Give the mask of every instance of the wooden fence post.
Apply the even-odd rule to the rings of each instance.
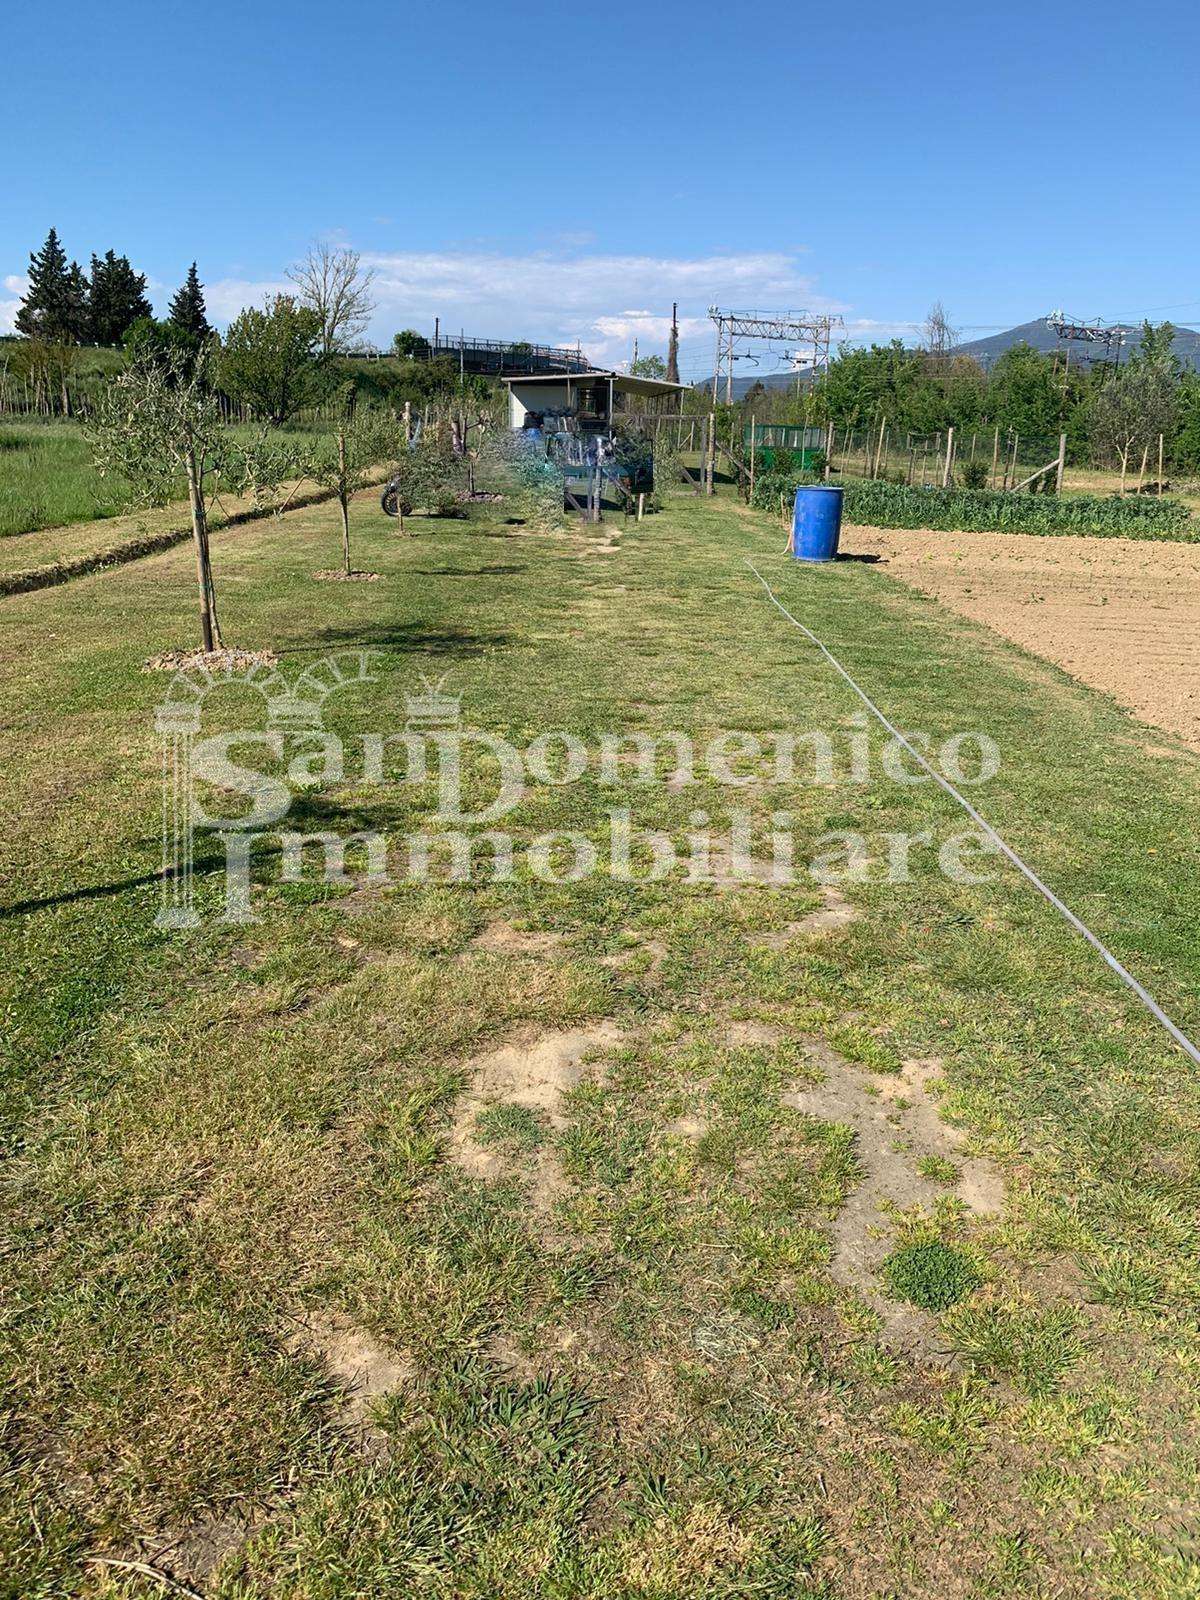
[[[954,454],[954,445],[955,431],[952,424],[947,430],[945,456],[942,478],[942,488],[949,488]]]
[[[1137,492],[1138,496],[1142,492],[1146,467],[1149,454],[1150,444],[1149,439],[1146,440],[1140,465]]]
[[[1060,435],[1059,455],[1056,473],[1056,494],[1061,494],[1062,490],[1065,465],[1067,435],[1064,430]]]
[[[756,459],[756,427],[754,414],[750,415],[750,430],[751,434],[749,456],[749,503],[753,502]]]
[[[994,444],[991,470],[989,476],[989,488],[994,489],[998,465],[999,451],[999,429],[997,425],[994,435]]]
[[[1164,435],[1160,432],[1158,439],[1158,481],[1157,493],[1160,498],[1163,492],[1164,462]]]

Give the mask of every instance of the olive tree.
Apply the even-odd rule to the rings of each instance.
[[[334,491],[341,515],[344,571],[347,576],[352,575],[349,509],[352,496],[369,482],[372,469],[390,457],[394,449],[395,420],[376,412],[354,407],[352,385],[346,385],[339,395],[335,425],[331,436],[321,440],[309,458],[308,473],[313,479]]]
[[[127,367],[104,387],[88,425],[97,469],[102,476],[119,475],[129,481],[142,504],[164,505],[176,490],[181,475],[186,479],[196,560],[202,644],[205,652],[222,647],[210,558],[207,506],[210,482],[229,460],[229,435],[208,380],[208,350],[187,362],[178,351],[164,355],[135,351]]]

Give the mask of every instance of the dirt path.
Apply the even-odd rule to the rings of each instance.
[[[849,526],[841,544],[846,553],[878,555],[888,573],[1059,666],[1083,682],[1108,693],[1144,720],[1174,734],[1200,752],[1200,546],[1167,541],[894,530]]]

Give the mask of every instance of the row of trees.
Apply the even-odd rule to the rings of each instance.
[[[16,329],[25,337],[54,345],[119,345],[136,322],[153,317],[153,309],[146,293],[146,276],[135,272],[127,256],[119,256],[110,248],[102,257],[92,254],[89,273],[68,257],[53,227],[42,247],[31,255],[28,276],[29,286],[16,314]],[[199,340],[210,333],[202,289],[194,262],[184,283],[170,302],[169,322]]]
[[[138,322],[155,321],[145,275],[136,273],[127,257],[108,250],[103,257],[92,256],[90,274],[68,257],[53,226],[43,246],[30,257],[27,291],[15,317],[17,331],[28,338],[54,344],[120,345]],[[374,271],[363,268],[356,252],[320,243],[286,273],[296,289],[295,299],[315,318],[320,353],[325,357],[352,352],[374,309],[370,294]],[[171,300],[166,323],[199,343],[212,334],[197,266],[193,261],[184,283]]]
[[[90,278],[67,257],[54,229],[31,259],[28,291],[15,319],[23,338],[4,351],[3,373],[23,386],[27,402],[49,414],[91,409],[99,398],[93,374],[81,376],[82,344],[117,345],[131,358],[176,361],[185,368],[205,351],[209,385],[242,413],[279,426],[311,407],[329,405],[335,392],[352,376],[358,398],[394,407],[409,401],[421,402],[466,388],[472,392],[487,388],[485,380],[462,378],[450,358],[406,362],[399,368],[348,362],[357,352],[375,306],[371,296],[373,273],[353,250],[319,243],[287,271],[291,289],[237,315],[222,338],[209,325],[203,287],[194,263],[163,319],[156,318],[146,294],[146,279],[113,252],[93,260]],[[409,353],[421,337],[411,332],[397,337],[397,353]]]
[[[1126,470],[1147,451],[1156,464],[1158,435],[1163,435],[1165,460],[1174,470],[1200,470],[1200,376],[1173,355],[1174,326],[1144,323],[1138,343],[1119,366],[1068,365],[1062,356],[1042,353],[1025,343],[1008,348],[987,371],[972,357],[954,353],[953,334],[942,315],[921,348],[906,347],[898,340],[865,348],[842,347],[817,384],[801,394],[772,393],[756,385],[740,404],[761,419],[866,428],[884,417],[893,430],[928,436],[953,425],[960,434],[997,427],[1025,438],[1052,441],[1065,431],[1072,460],[1092,458],[1114,463]]]
[[[205,651],[223,648],[209,538],[209,505],[218,484],[250,494],[261,507],[283,508],[305,478],[332,490],[340,512],[344,575],[352,577],[350,506],[353,495],[368,484],[382,463],[392,463],[394,499],[401,519],[418,505],[441,515],[457,510],[459,488],[465,484],[464,416],[446,419],[449,438],[438,428],[418,441],[410,436],[406,420],[396,413],[358,405],[352,384],[343,384],[332,397],[330,429],[324,434],[282,440],[265,432],[249,440],[234,433],[226,422],[214,383],[215,342],[209,342],[191,357],[176,348],[134,350],[125,368],[107,385],[87,425],[100,475],[125,479],[143,504],[165,504],[185,480],[190,507],[199,601],[201,645]]]

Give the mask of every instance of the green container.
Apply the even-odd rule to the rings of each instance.
[[[753,436],[756,461],[766,471],[773,470],[780,456],[790,469],[794,464],[802,471],[814,471],[824,442],[822,430],[810,426],[780,423],[759,423],[752,426],[748,423],[743,426],[743,446],[745,454],[749,456]]]

